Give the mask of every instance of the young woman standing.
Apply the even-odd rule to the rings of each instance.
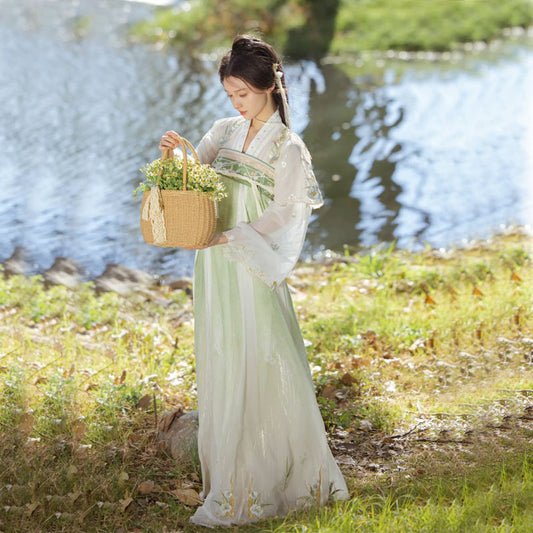
[[[324,425],[317,403],[305,348],[285,278],[289,275],[300,254],[312,209],[322,206],[322,198],[312,169],[310,156],[302,140],[290,130],[284,75],[279,57],[269,44],[248,36],[238,36],[220,64],[219,73],[223,87],[240,116],[218,120],[202,139],[197,149],[201,162],[211,164],[223,178],[229,196],[220,202],[217,231],[209,246],[197,252],[194,273],[195,346],[199,421],[198,447],[203,479],[203,504],[190,519],[194,523],[211,527],[252,522],[272,516],[284,516],[292,509],[324,504],[330,499],[346,499],[348,495],[345,482],[328,446]],[[160,150],[176,148],[179,135],[171,130],[161,138]]]

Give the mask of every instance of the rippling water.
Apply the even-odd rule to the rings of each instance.
[[[235,114],[218,81],[215,62],[209,60],[192,62],[175,56],[174,52],[126,42],[127,25],[152,13],[153,6],[119,0],[18,0],[0,0],[0,234],[0,260],[9,257],[18,244],[27,248],[36,272],[48,268],[57,256],[73,257],[85,267],[89,276],[99,275],[107,263],[116,262],[162,274],[190,274],[194,254],[186,251],[154,248],[143,243],[138,226],[139,202],[130,194],[141,178],[138,168],[157,156],[159,134],[172,127],[196,143],[216,118]],[[455,66],[412,63],[400,73],[393,65],[385,66],[383,75],[355,76],[344,66],[300,62],[288,66],[294,127],[309,145],[326,199],[326,206],[317,212],[311,224],[307,247],[308,252],[395,240],[402,246],[426,242],[440,247],[475,234],[486,235],[500,224],[532,222],[531,149],[533,50],[526,45],[508,44],[497,54],[483,54]]]

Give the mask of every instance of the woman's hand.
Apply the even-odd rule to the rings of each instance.
[[[224,244],[228,242],[228,239],[226,235],[222,233],[214,234],[211,240],[208,244],[204,246],[191,248],[187,247],[183,247],[184,249],[193,250],[197,250],[209,248],[209,247],[217,245]]]
[[[166,150],[174,150],[179,144],[180,139],[180,135],[172,130],[166,132],[161,138],[159,146],[159,151],[160,149],[162,153]]]

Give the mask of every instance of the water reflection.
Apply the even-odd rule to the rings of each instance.
[[[194,255],[186,251],[154,248],[143,243],[138,226],[139,202],[130,195],[141,177],[137,169],[157,155],[157,140],[165,129],[177,129],[195,143],[217,118],[235,114],[218,81],[213,61],[194,61],[140,45],[126,45],[125,31],[130,23],[147,15],[153,8],[144,4],[111,0],[88,1],[49,0],[37,9],[35,0],[0,0],[0,101],[0,260],[9,256],[18,244],[29,249],[36,273],[50,266],[57,255],[77,259],[92,277],[99,274],[110,261],[171,275],[190,273]],[[301,62],[287,67],[294,127],[307,142],[327,202],[311,222],[307,251],[396,240],[402,246],[425,241],[440,246],[475,233],[487,234],[493,227],[512,218],[524,224],[532,211],[527,156],[531,120],[523,105],[530,100],[533,54],[530,48],[509,46],[508,58],[492,63],[487,60],[471,61],[465,69],[422,68],[415,63],[401,77],[391,68],[369,80],[355,76],[342,66]]]
[[[319,87],[316,82],[312,83],[309,101],[309,125],[302,135],[312,154],[316,174],[321,184],[326,201],[325,205],[320,211],[317,219],[311,224],[309,240],[313,248],[327,242],[328,247],[337,248],[348,242],[358,242],[360,232],[356,227],[360,216],[361,202],[350,195],[352,184],[356,170],[349,160],[355,143],[354,129],[351,122],[360,101],[359,95],[353,98],[354,89],[352,81],[339,68],[330,65],[322,67],[321,74],[326,81],[325,86]]]
[[[392,179],[402,151],[402,145],[390,139],[390,133],[402,120],[404,111],[381,91],[374,91],[357,87],[341,68],[333,65],[323,66],[322,75],[327,82],[325,90],[320,91],[314,86],[311,94],[309,115],[312,126],[305,130],[303,135],[313,154],[315,167],[328,203],[310,229],[319,227],[320,231],[311,233],[310,242],[316,247],[326,240],[329,246],[338,249],[345,244],[370,244],[376,241],[392,241],[397,224],[395,220],[401,207],[398,197],[403,189]]]

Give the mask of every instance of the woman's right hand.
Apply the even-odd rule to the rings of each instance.
[[[179,134],[172,130],[166,132],[161,138],[159,146],[159,150],[163,153],[166,150],[174,150],[179,144],[180,137]]]

